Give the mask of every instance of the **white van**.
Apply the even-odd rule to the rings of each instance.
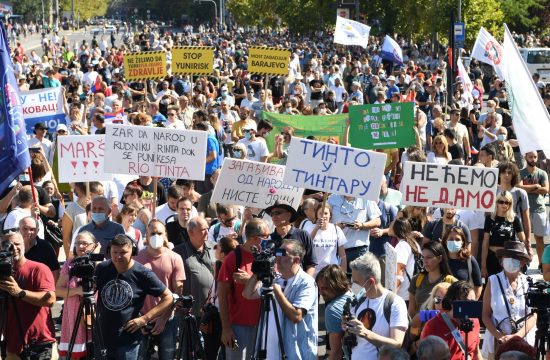
[[[540,74],[540,80],[546,83],[550,81],[550,48],[520,48],[519,50],[531,74],[536,73]]]

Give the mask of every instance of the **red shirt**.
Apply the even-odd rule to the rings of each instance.
[[[459,345],[454,338],[450,330],[440,314],[439,314],[427,322],[424,327],[421,336],[422,339],[430,335],[434,335],[443,339],[449,346],[451,356],[450,360],[464,360],[464,355]],[[468,343],[467,345],[470,358],[475,359],[474,355],[479,345],[480,324],[478,319],[473,319],[473,330],[468,333]],[[463,331],[459,330],[464,343],[465,341],[465,334]],[[454,326],[458,329],[459,324],[455,321],[450,319]]]
[[[8,302],[6,338],[7,336],[7,351],[11,353],[18,354],[23,350],[18,322],[12,305],[15,304],[19,318],[19,322],[26,344],[34,343],[55,342],[55,332],[50,307],[37,307],[15,297],[13,297]],[[35,292],[39,292],[48,291],[55,292],[55,284],[52,272],[46,265],[36,262],[30,260],[26,260],[22,267],[15,269],[14,277],[16,281],[23,290]]]
[[[235,251],[232,252],[225,256],[218,276],[218,281],[229,283],[233,286],[229,291],[228,298],[229,320],[232,325],[236,325],[255,326],[258,322],[260,299],[251,300],[245,299],[242,295],[245,285],[237,283],[233,280],[233,274],[236,268],[236,260]],[[253,259],[253,255],[241,248],[241,263],[239,268],[245,271],[250,275],[253,275],[251,270]]]

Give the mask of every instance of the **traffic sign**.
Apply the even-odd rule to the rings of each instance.
[[[465,38],[465,23],[463,22],[456,22],[454,25],[454,34],[455,48],[464,48]]]

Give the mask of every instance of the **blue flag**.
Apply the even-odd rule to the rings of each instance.
[[[29,166],[31,162],[27,144],[27,137],[18,87],[15,78],[11,60],[4,24],[0,20],[0,194],[2,194],[9,186],[12,181]]]

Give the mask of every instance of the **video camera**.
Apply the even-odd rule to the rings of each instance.
[[[537,309],[541,310],[545,310],[550,309],[550,282],[541,281],[533,282],[532,278],[528,277],[529,288],[526,295],[526,300],[527,306]]]
[[[84,256],[78,257],[74,259],[69,270],[69,278],[76,277],[81,278],[80,283],[82,287],[84,297],[93,297],[94,290],[95,274],[95,262],[104,260],[104,254],[86,253]]]
[[[351,307],[357,305],[357,300],[353,297],[349,297],[346,301],[343,308],[342,317],[344,323],[354,319],[355,318],[351,312]],[[355,335],[348,332],[346,332],[343,338],[343,344],[349,349],[353,348],[353,347],[357,346],[357,339]]]
[[[4,280],[11,276],[13,272],[13,257],[14,253],[13,251],[14,247],[12,243],[7,241],[1,242],[0,251],[0,279]]]
[[[171,294],[174,298],[174,305],[178,305],[182,307],[180,308],[187,309],[191,309],[194,303],[194,297],[190,295],[186,296],[175,294]]]
[[[253,252],[254,260],[251,269],[253,274],[257,276],[258,279],[262,281],[264,287],[271,287],[276,276],[274,266],[275,268],[275,261],[276,257],[285,256],[287,251],[284,249],[275,249],[276,245],[275,241],[268,241],[263,251],[258,251],[257,249]]]

